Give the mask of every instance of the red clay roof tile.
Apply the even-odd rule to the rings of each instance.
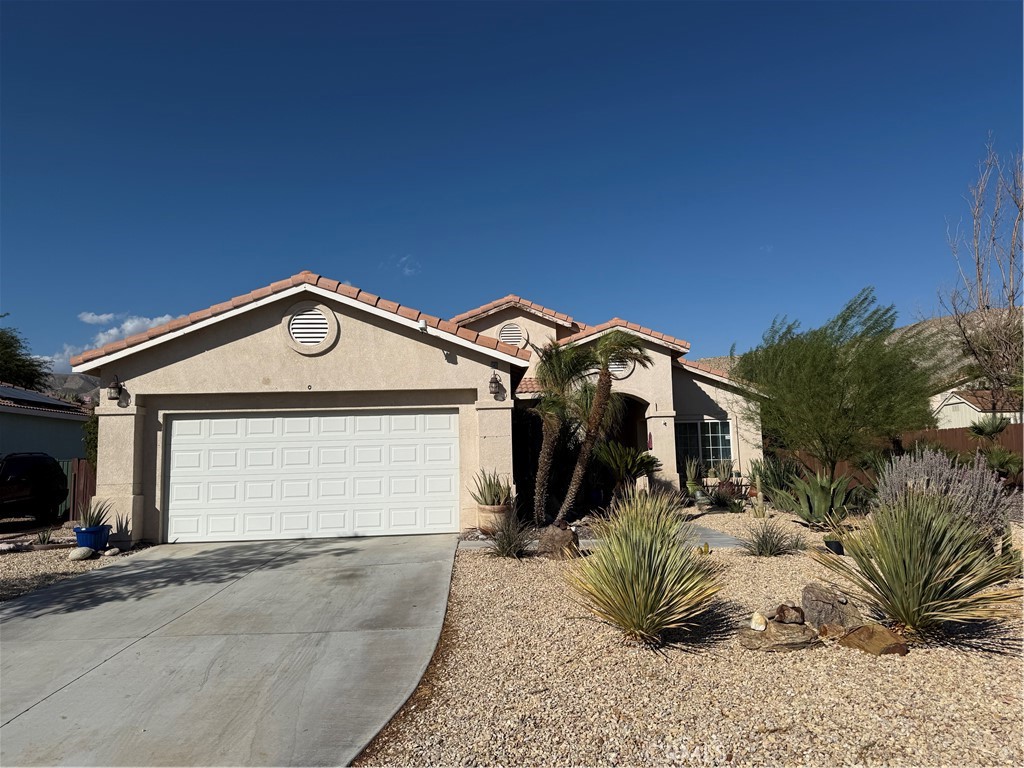
[[[281,280],[208,308],[180,317],[131,337],[113,342],[96,349],[86,351],[72,358],[71,364],[77,366],[202,322],[232,309],[252,303],[293,287],[308,284],[360,301],[411,320],[424,320],[427,325],[458,336],[487,349],[496,350],[523,360],[530,360],[530,352],[501,343],[497,340],[460,327],[456,323],[442,320],[377,296],[346,284],[320,276],[308,271],[304,271],[285,280]]]
[[[561,340],[564,345],[578,342],[607,330],[615,328],[624,328],[648,337],[671,348],[686,353],[689,349],[690,345],[688,341],[657,333],[651,329],[641,326],[635,323],[630,323],[617,317],[595,326],[591,326],[573,335]]]
[[[479,317],[509,306],[519,306],[536,313],[569,325],[577,324],[582,330],[586,324],[577,323],[568,315],[542,306],[534,302],[526,300],[516,294],[510,294],[476,308],[452,317],[451,321],[459,324],[463,324]]]

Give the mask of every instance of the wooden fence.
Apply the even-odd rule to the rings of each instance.
[[[71,459],[60,462],[67,479],[68,495],[60,510],[61,516],[67,515],[70,520],[78,520],[83,509],[87,508],[95,493],[96,487],[96,474],[95,469],[87,459]]]
[[[972,437],[966,428],[954,428],[952,429],[939,429],[923,430],[905,433],[902,438],[902,444],[905,449],[909,449],[917,442],[926,442],[940,444],[959,453],[974,453],[983,443]],[[997,437],[997,443],[1007,449],[1019,454],[1024,453],[1024,424],[1011,424]]]

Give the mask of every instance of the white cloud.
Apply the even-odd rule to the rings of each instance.
[[[168,322],[174,318],[170,314],[152,318],[139,316],[128,316],[121,324],[100,332],[95,335],[92,343],[97,347],[137,334]]]
[[[391,256],[385,261],[379,264],[380,269],[392,269],[396,270],[402,275],[406,277],[414,276],[422,271],[422,266],[420,262],[409,254],[401,257]]]
[[[49,355],[38,356],[42,359],[50,362],[53,373],[68,373],[71,371],[70,358],[84,351],[87,347],[64,344],[61,350]]]
[[[114,313],[104,313],[100,314],[86,311],[78,314],[78,319],[84,323],[94,325],[107,325],[119,316]]]

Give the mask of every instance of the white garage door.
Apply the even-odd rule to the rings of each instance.
[[[191,542],[454,532],[459,531],[458,424],[457,411],[393,411],[361,412],[313,412],[205,417],[179,416],[171,418],[167,478],[168,541]]]

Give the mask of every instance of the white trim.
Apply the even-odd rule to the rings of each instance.
[[[570,328],[577,323],[564,320],[531,307],[529,307],[518,301],[513,300],[509,300],[504,303],[491,309],[471,315],[457,322],[459,326],[470,324],[506,309],[513,308],[533,315],[539,318],[561,326]],[[450,322],[456,322],[455,319]]]
[[[653,344],[678,352],[680,354],[685,354],[689,348],[663,339],[659,339],[649,334],[631,329],[625,326],[613,326],[574,341],[570,339],[564,341],[571,344],[585,344],[597,339],[613,331],[622,331]]]
[[[278,293],[271,294],[261,299],[154,338],[144,342],[81,364],[72,368],[72,372],[79,373],[90,371],[128,356],[243,314],[271,302],[308,292],[369,313],[421,332],[419,322],[401,316],[392,312],[371,306],[364,302],[304,282]],[[462,347],[470,349],[495,359],[525,368],[529,366],[529,361],[469,341],[456,335],[428,326],[425,333]]]

